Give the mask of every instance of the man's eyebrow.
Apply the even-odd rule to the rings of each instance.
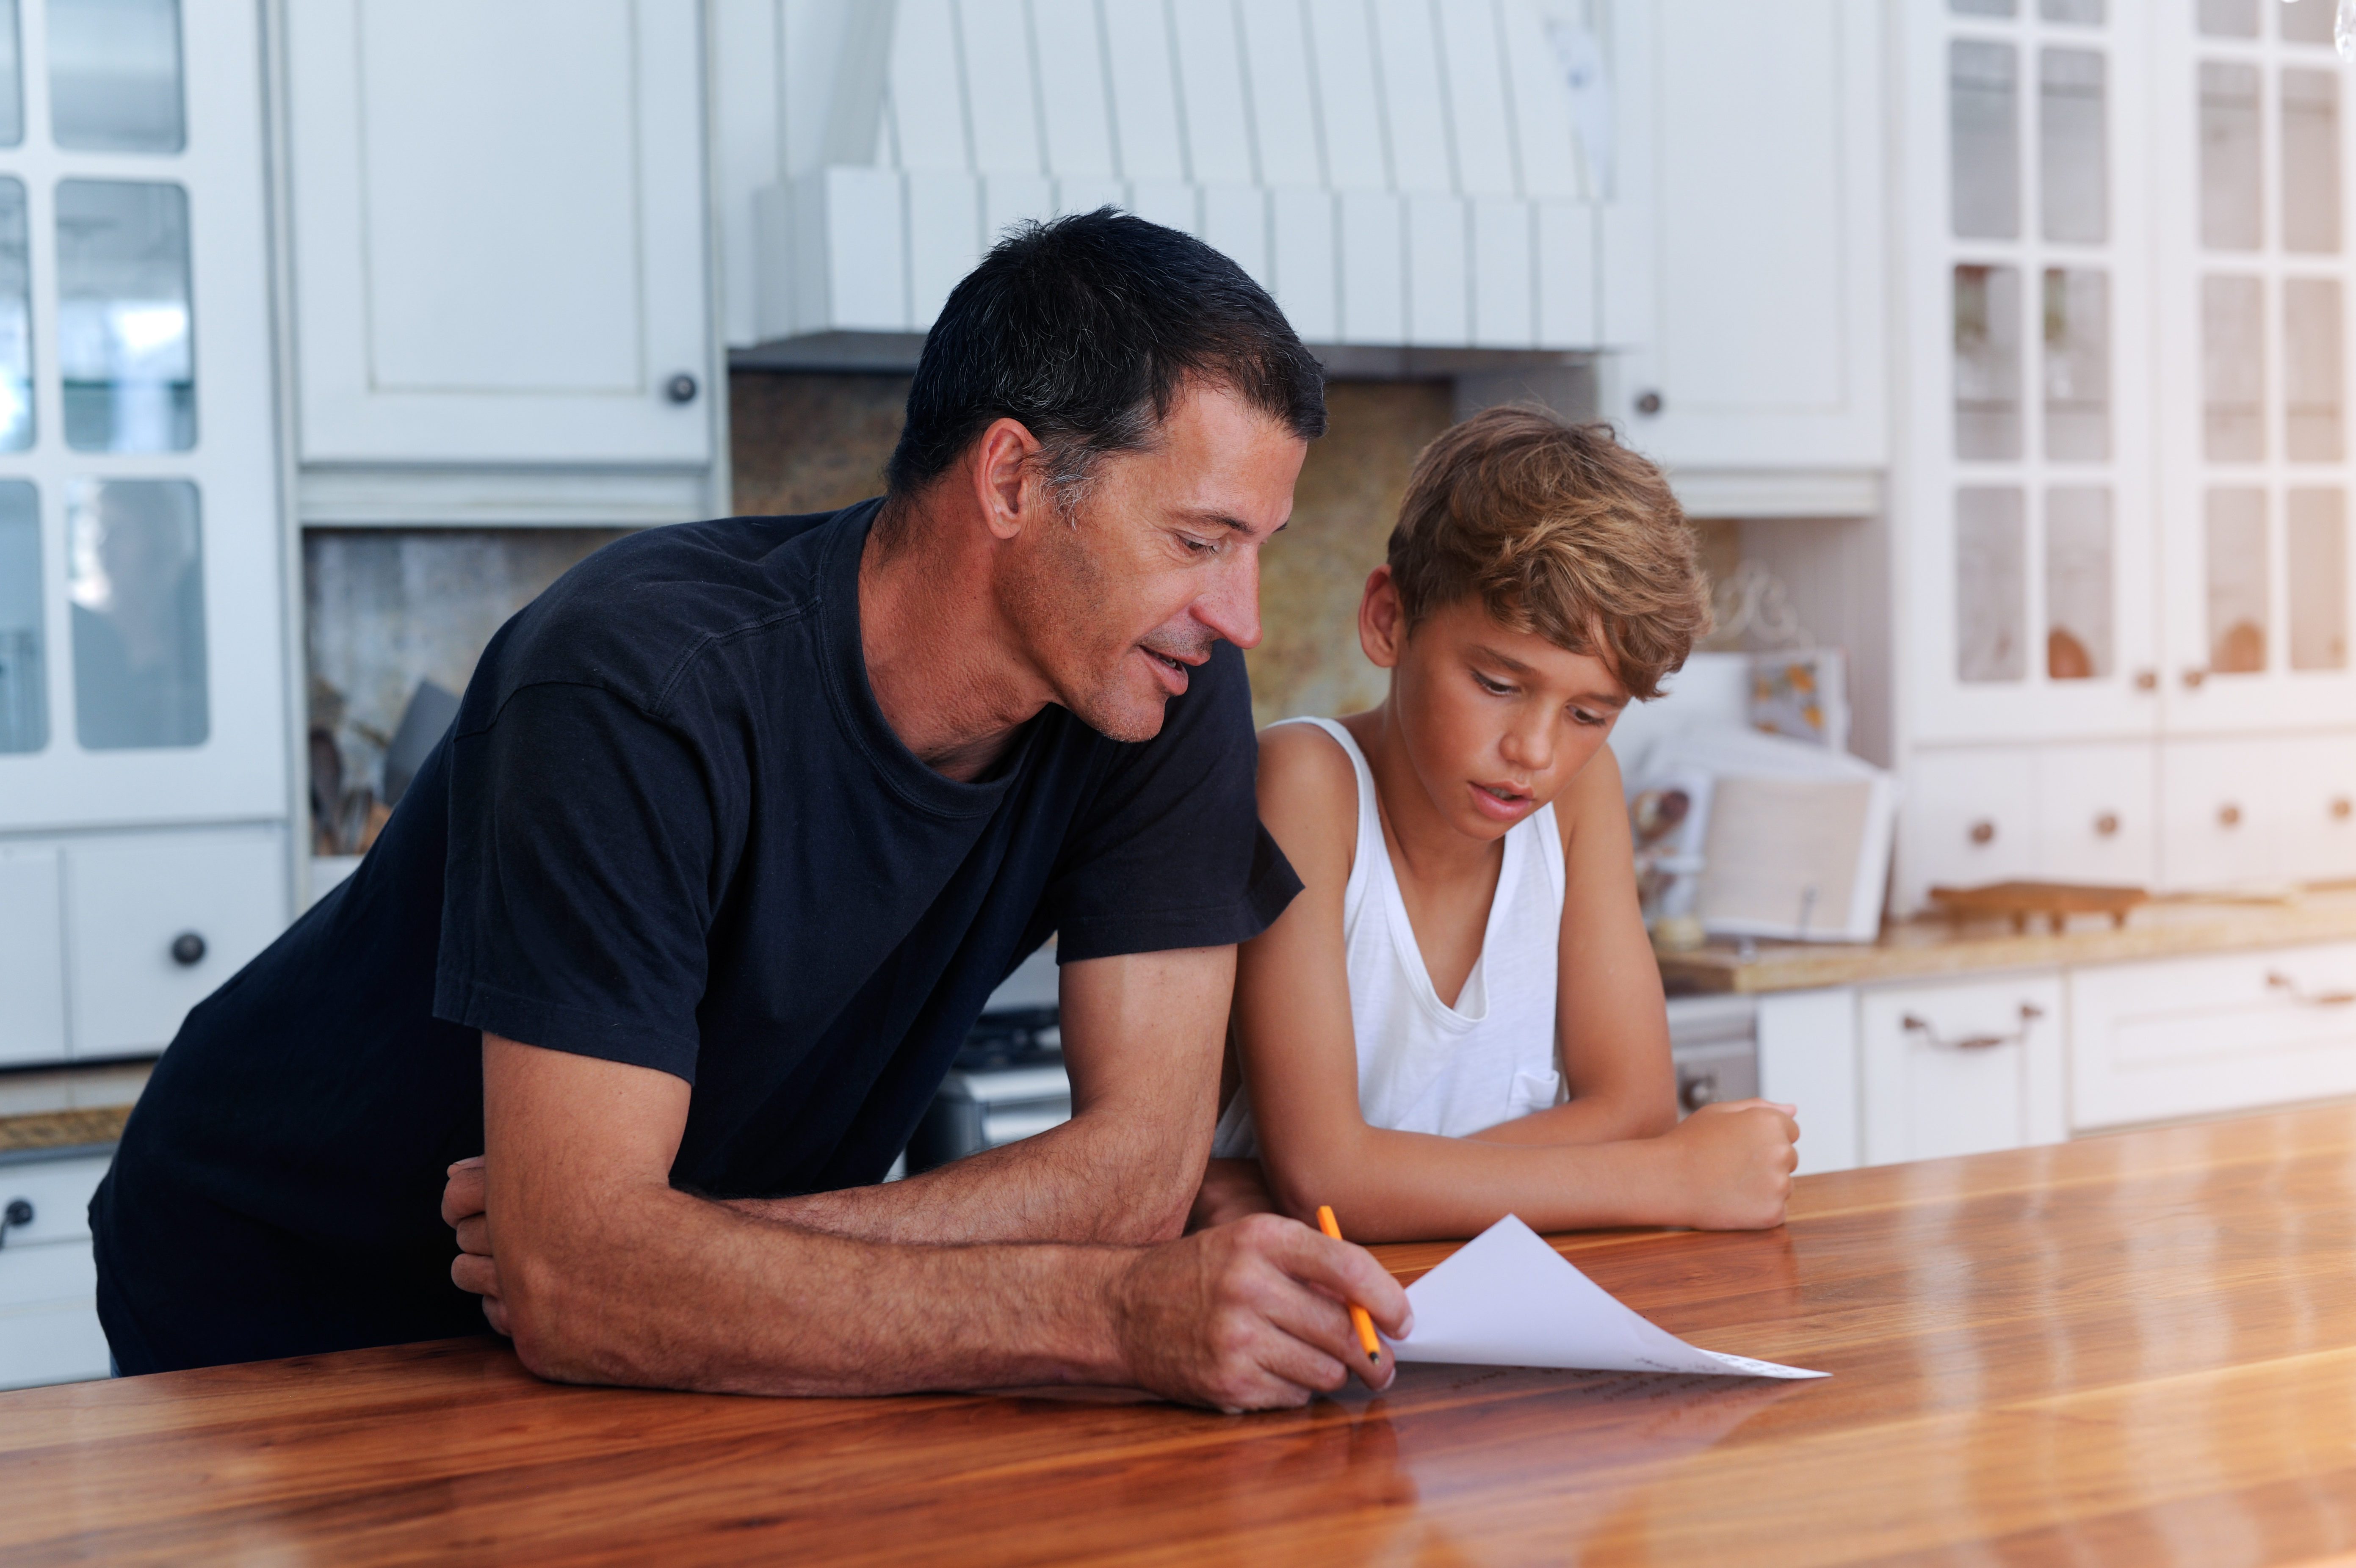
[[[1249,535],[1255,532],[1252,525],[1235,517],[1212,511],[1192,511],[1183,515],[1200,524],[1226,528],[1236,533]],[[1290,524],[1289,517],[1287,521],[1270,533],[1280,531]]]

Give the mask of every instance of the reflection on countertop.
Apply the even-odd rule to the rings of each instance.
[[[1929,916],[1894,924],[1871,944],[1716,941],[1693,951],[1658,955],[1664,983],[1672,995],[1800,990],[1959,973],[2126,962],[2342,940],[2356,940],[2356,886],[2336,884],[2276,892],[2163,896],[2133,911],[2122,927],[2104,917],[2081,917],[2062,932],[2018,931],[2008,920],[1961,922]]]

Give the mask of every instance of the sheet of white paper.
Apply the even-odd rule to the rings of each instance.
[[[1828,1374],[1702,1349],[1670,1335],[1620,1303],[1511,1214],[1500,1221],[1408,1288],[1415,1326],[1406,1341],[1386,1341],[1399,1362],[1434,1362],[1581,1370],[1676,1372],[1806,1379]]]

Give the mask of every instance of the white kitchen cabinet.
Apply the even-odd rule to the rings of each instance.
[[[2083,1130],[2356,1093],[2356,944],[2338,944],[2093,967],[2070,976],[2072,1123]]]
[[[1920,750],[1908,769],[1898,831],[1897,902],[1905,909],[1923,906],[1929,887],[1976,885],[2029,877],[2035,873],[2040,811],[2032,752],[2027,747]]]
[[[715,359],[707,282],[701,8],[692,0],[517,0],[489,6],[465,0],[309,0],[285,7],[300,450],[305,464],[709,465],[714,454]]]
[[[0,1252],[0,1389],[102,1378],[109,1373],[109,1349],[95,1308],[95,1270],[87,1214],[88,1204],[110,1161],[103,1156],[0,1163],[0,1209],[22,1199],[33,1211],[29,1224],[9,1227]]]
[[[1608,360],[1606,412],[1633,443],[1672,469],[1872,470],[1886,465],[1883,262],[1882,8],[1869,0],[1656,0],[1613,9],[1619,59],[1621,212],[1606,216],[1609,227],[1634,226],[1642,240],[1604,247],[1605,330],[1616,353]]]
[[[1870,1165],[1915,1160],[2059,1142],[2069,1133],[2063,1097],[2063,987],[2058,975],[2042,974],[1932,986],[1879,987],[1863,991],[1858,1005],[1864,1158]]]
[[[71,1053],[80,1059],[157,1052],[171,1041],[186,1014],[279,934],[289,919],[285,836],[275,827],[112,837],[70,843],[66,851],[66,925],[71,1001]]]
[[[0,1065],[54,1060],[65,1054],[66,1040],[59,856],[50,845],[0,845]]]
[[[1860,1136],[1858,993],[1851,987],[1768,994],[1758,998],[1755,1027],[1761,1097],[1796,1107],[1801,1130],[1797,1173],[1849,1169],[1864,1162]]]

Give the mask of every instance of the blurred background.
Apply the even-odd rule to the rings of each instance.
[[[1266,642],[1249,656],[1260,719],[1352,710],[1381,695],[1353,624],[1416,452],[1454,418],[1519,399],[1607,421],[1668,471],[1717,586],[1719,630],[1684,677],[1619,735],[1689,1104],[1760,1086],[1807,1104],[1810,1168],[2043,1141],[2089,1128],[2355,1091],[2356,830],[2356,678],[2350,663],[2348,121],[2330,0],[0,0],[0,1130],[10,1114],[106,1113],[23,1145],[96,1157],[180,1017],[356,865],[443,728],[491,632],[570,565],[627,530],[724,513],[829,509],[876,493],[924,333],[948,289],[1010,222],[1111,204],[1200,235],[1267,284],[1329,368],[1332,418],[1264,570]],[[1052,1061],[1052,974],[1034,965],[980,1067]],[[1060,1068],[1001,1108],[1007,1136],[1059,1115]],[[962,1149],[986,1140],[987,1080],[964,1081]]]

